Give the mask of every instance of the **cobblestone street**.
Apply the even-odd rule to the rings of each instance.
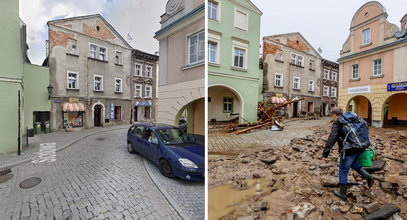
[[[320,126],[329,126],[330,118],[325,117],[317,120],[299,120],[287,122],[285,127],[283,131],[272,131],[269,129],[262,129],[253,131],[248,133],[237,135],[232,134],[221,131],[213,132],[209,132],[209,154],[211,155],[220,153],[221,154],[228,152],[238,152],[252,147],[271,146],[281,146],[286,145],[290,143],[291,139],[296,138],[300,138],[304,137],[313,133],[313,128]]]
[[[0,185],[0,219],[64,219],[68,218],[75,219],[204,219],[204,183],[191,183],[179,180],[173,180],[161,176],[157,167],[137,154],[129,154],[126,149],[126,129],[107,131],[87,137],[67,148],[57,152],[55,162],[25,163],[11,169],[14,178]],[[29,189],[20,189],[19,182],[31,177],[40,177],[43,181],[38,185]]]

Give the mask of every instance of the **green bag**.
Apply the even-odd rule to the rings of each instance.
[[[366,167],[372,167],[373,163],[373,161],[372,161],[376,153],[374,149],[372,147],[368,147],[365,152],[363,152],[361,156],[360,156],[358,161],[361,166]]]

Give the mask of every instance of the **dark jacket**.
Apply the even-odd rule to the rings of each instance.
[[[328,138],[324,148],[322,156],[323,158],[327,158],[329,155],[331,150],[337,141],[339,147],[338,152],[341,153],[343,148],[343,141],[345,137],[345,135],[342,131],[342,127],[341,123],[337,120],[333,123],[331,132]],[[347,150],[346,151],[346,155],[351,155],[362,152],[366,149],[349,149]]]

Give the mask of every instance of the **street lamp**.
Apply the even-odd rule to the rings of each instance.
[[[50,100],[53,88],[54,87],[50,85],[47,87],[48,93],[49,95],[48,100]]]

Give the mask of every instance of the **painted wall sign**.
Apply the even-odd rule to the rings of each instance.
[[[357,94],[366,93],[370,93],[371,87],[372,86],[364,86],[362,87],[354,87],[348,88],[348,94]]]
[[[137,101],[135,105],[138,106],[152,106],[152,102],[150,101]]]
[[[407,90],[407,82],[399,82],[397,83],[389,83],[387,86],[387,91],[403,91]]]
[[[115,108],[114,104],[110,104],[110,120],[114,120],[115,118]]]

